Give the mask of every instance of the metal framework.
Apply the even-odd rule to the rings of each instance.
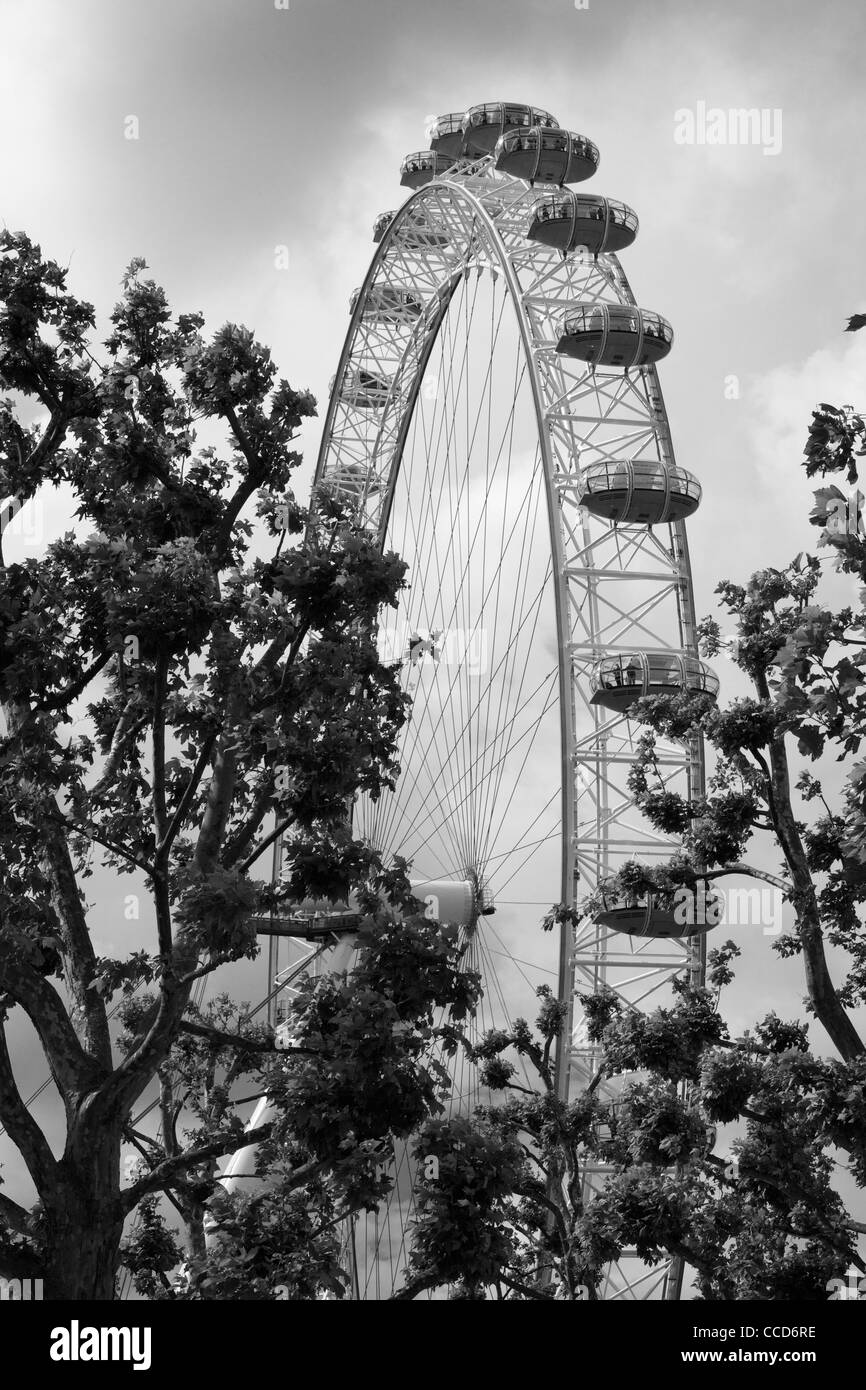
[[[629,371],[589,365],[557,351],[565,315],[579,306],[636,305],[617,256],[561,252],[526,238],[535,204],[558,191],[498,172],[491,156],[457,159],[409,197],[387,225],[355,303],[329,402],[314,489],[336,491],[386,547],[394,499],[427,366],[459,286],[474,272],[500,277],[516,317],[533,405],[547,518],[557,651],[556,699],[560,723],[560,763],[550,771],[560,785],[560,883],[545,885],[544,896],[570,906],[628,859],[665,859],[677,848],[638,814],[626,783],[639,731],[627,716],[591,703],[591,674],[602,657],[632,652],[696,655],[695,617],[686,530],[682,520],[656,526],[608,523],[580,506],[582,472],[596,464],[669,465],[676,463],[657,372],[651,365]],[[564,1097],[581,1089],[598,1071],[598,1050],[587,1039],[576,994],[614,989],[629,1008],[643,1009],[686,969],[696,983],[703,980],[705,941],[633,939],[586,921],[577,928],[563,926],[558,955],[558,988],[571,1003],[565,1044],[557,1061],[558,1089]],[[648,1269],[627,1258],[610,1270],[603,1296],[610,1299],[677,1297],[682,1273],[673,1265]],[[703,748],[696,739],[688,745],[658,742],[659,765],[672,789],[694,798],[703,792]],[[602,1167],[585,1172],[587,1196],[606,1180]],[[423,574],[413,576],[416,585],[432,582]],[[600,1094],[614,1096],[614,1089],[602,1083]],[[401,776],[414,776],[411,758]]]

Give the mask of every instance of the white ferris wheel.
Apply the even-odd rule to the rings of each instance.
[[[541,914],[555,902],[572,907],[627,860],[666,860],[677,846],[641,817],[626,784],[640,729],[629,714],[639,695],[687,689],[716,693],[717,678],[698,658],[686,520],[700,504],[700,483],[676,463],[655,363],[670,351],[673,330],[659,314],[638,307],[618,258],[639,230],[636,213],[614,198],[571,190],[597,171],[599,152],[590,140],[561,128],[548,112],[520,104],[490,103],[438,118],[429,126],[430,148],[403,161],[401,183],[411,191],[402,206],[376,220],[373,261],[352,301],[350,322],[330,396],[312,496],[330,492],[409,565],[399,611],[383,613],[379,636],[383,659],[400,662],[412,709],[400,750],[401,775],[394,793],[354,806],[355,833],[411,861],[413,879],[441,918],[462,923],[468,964],[482,973],[485,996],[475,1025],[481,1031],[533,1013],[536,985],[549,982],[571,1005],[556,1072],[560,1096],[577,1095],[599,1068],[575,995],[614,989],[628,1008],[653,1007],[683,971],[703,981],[704,937],[676,938],[673,918],[649,903],[612,902],[599,919],[564,925],[557,939],[538,930]],[[387,1298],[403,1277],[412,1212],[411,1163],[400,1151],[391,1203],[352,1232],[356,1296]],[[606,1276],[603,1299],[677,1298],[683,1276],[676,1263],[648,1268],[626,1255]],[[659,767],[670,789],[693,797],[703,793],[703,746],[659,741]],[[454,1104],[469,1110],[478,1099],[469,1072],[455,1074]],[[583,1174],[587,1198],[606,1178],[598,1165]],[[271,979],[278,973],[280,947],[271,943]]]

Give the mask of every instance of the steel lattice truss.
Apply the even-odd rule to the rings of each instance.
[[[640,729],[627,718],[590,703],[589,673],[602,656],[633,651],[696,654],[693,596],[685,526],[680,522],[651,527],[601,522],[579,505],[581,471],[597,461],[675,462],[657,371],[594,369],[557,351],[564,312],[578,303],[636,304],[616,255],[567,255],[526,239],[531,210],[545,189],[498,172],[489,157],[461,161],[408,198],[387,227],[359,292],[329,402],[315,484],[351,501],[355,519],[373,530],[385,546],[397,480],[429,360],[458,287],[474,274],[501,276],[517,318],[533,400],[548,517],[558,651],[557,697],[561,724],[561,902],[572,905],[626,860],[668,859],[678,845],[655,832],[637,811],[626,782]],[[630,1008],[645,1008],[686,969],[697,983],[703,979],[703,941],[634,939],[586,922],[563,930],[558,981],[563,997],[612,988]],[[676,1297],[677,1272],[627,1261],[610,1271],[606,1298]],[[599,1068],[596,1048],[587,1041],[580,1008],[574,1005],[569,1022],[570,1044],[559,1060],[560,1093],[578,1093]],[[689,797],[703,793],[703,747],[658,740],[658,762],[671,789]],[[588,1192],[605,1180],[600,1169],[585,1173]]]

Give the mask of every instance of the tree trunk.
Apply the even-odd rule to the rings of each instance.
[[[110,1301],[114,1299],[119,1246],[122,1233],[122,1223],[100,1219],[94,1214],[87,1216],[74,1210],[57,1216],[49,1225],[49,1251],[45,1267],[45,1298],[51,1300],[92,1301]]]
[[[839,998],[828,969],[824,949],[820,913],[814,884],[791,803],[787,752],[783,734],[773,739],[770,748],[771,787],[770,814],[790,872],[794,893],[793,898],[803,956],[807,988],[816,1016],[823,1025],[842,1058],[847,1062],[865,1053],[864,1044]]]
[[[115,1281],[123,1232],[123,1218],[119,1211],[120,1131],[107,1128],[99,1136],[89,1133],[85,1144],[76,1135],[60,1163],[61,1177],[56,1200],[46,1205],[44,1233],[45,1263],[45,1297],[52,1300],[111,1301],[115,1296]]]

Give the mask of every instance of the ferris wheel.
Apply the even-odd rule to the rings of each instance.
[[[665,860],[677,847],[640,816],[626,784],[640,730],[629,714],[642,693],[717,690],[716,677],[698,658],[686,520],[700,504],[700,483],[676,463],[655,364],[672,348],[673,330],[660,314],[638,307],[618,258],[638,234],[638,216],[623,202],[570,188],[597,172],[599,149],[534,106],[493,102],[431,121],[430,147],[403,160],[404,204],[376,220],[372,262],[351,303],[349,327],[330,394],[312,498],[332,495],[408,564],[408,584],[397,611],[381,615],[381,658],[399,663],[412,706],[400,749],[401,775],[393,793],[354,805],[354,830],[385,854],[401,853],[433,915],[462,924],[469,965],[481,971],[485,992],[476,1027],[503,1026],[516,1015],[533,1016],[536,986],[548,982],[570,1006],[556,1072],[560,1095],[577,1094],[598,1071],[598,1050],[589,1040],[575,995],[613,989],[629,1009],[651,1008],[683,971],[703,981],[704,937],[677,938],[673,919],[652,905],[611,901],[597,920],[563,925],[558,938],[540,933],[540,917],[555,901],[572,907],[627,860]],[[403,1276],[412,1210],[411,1164],[399,1153],[391,1204],[352,1233],[357,1296],[387,1297]],[[649,1268],[627,1255],[607,1273],[603,1299],[677,1298],[682,1275],[675,1263]],[[696,739],[658,742],[659,771],[671,789],[693,798],[703,793],[703,748]],[[469,1110],[479,1100],[470,1073],[454,1075],[454,1105]],[[600,1165],[583,1174],[587,1198],[606,1181]]]

